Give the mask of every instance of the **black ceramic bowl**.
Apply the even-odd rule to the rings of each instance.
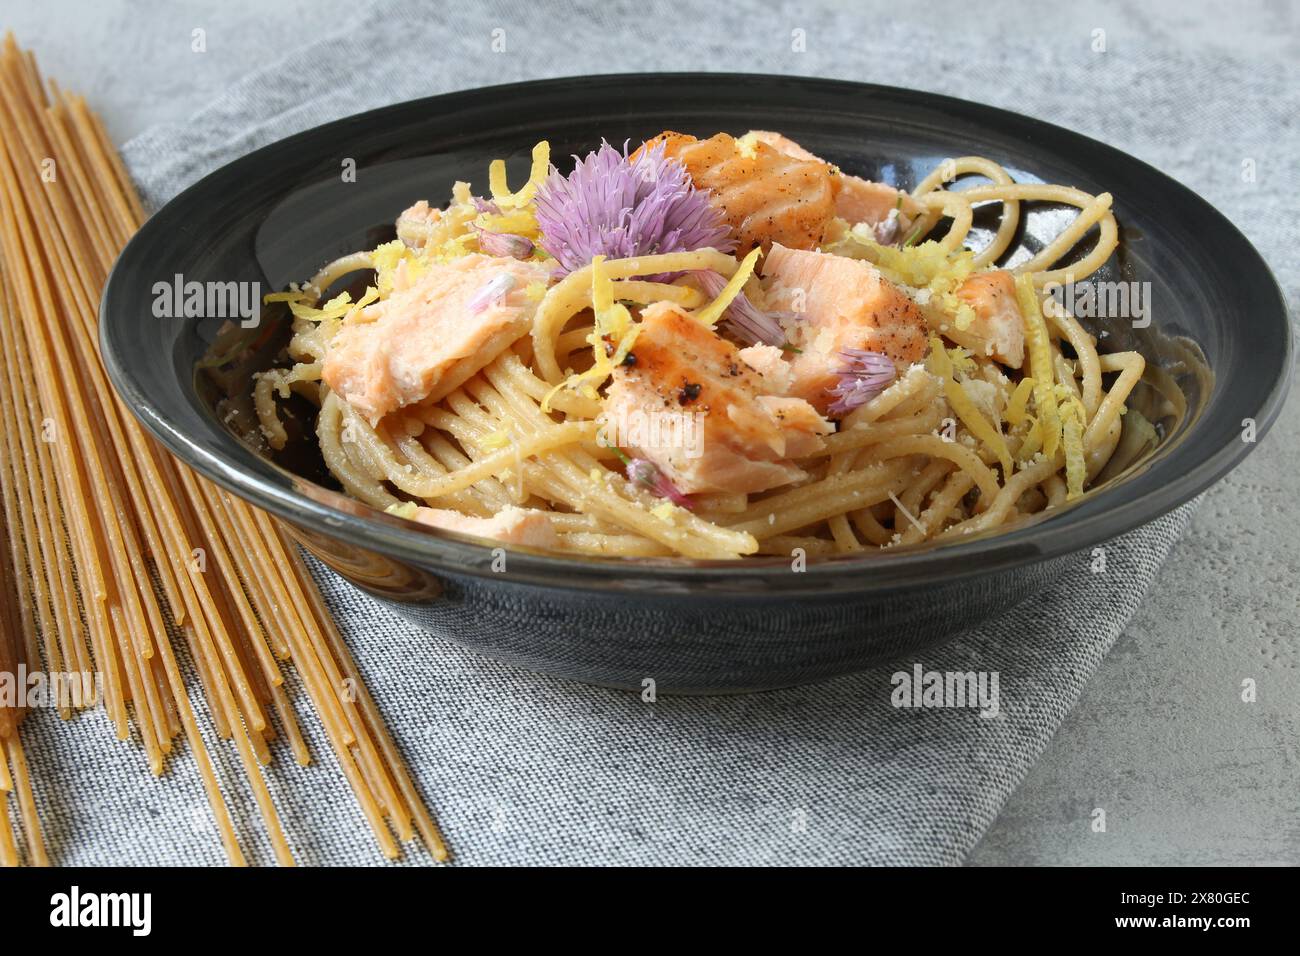
[[[1243,419],[1253,419],[1258,439],[1275,419],[1286,389],[1292,346],[1284,301],[1264,262],[1235,227],[1195,194],[1154,169],[1101,143],[1023,116],[944,97],[854,83],[764,76],[657,74],[563,79],[464,92],[392,106],[301,133],[230,163],[187,190],[154,215],[123,252],[104,292],[101,326],[103,354],[114,383],[142,422],[179,458],[238,495],[284,519],[301,543],[339,573],[431,633],[520,666],[591,682],[635,688],[652,677],[660,691],[727,692],[805,683],[918,651],[1038,593],[1079,553],[1171,510],[1222,477],[1255,446],[1243,440]],[[287,335],[283,317],[266,311],[260,328],[244,334],[218,317],[156,318],[155,282],[259,282],[264,293],[304,279],[335,256],[391,238],[395,214],[418,197],[441,202],[457,178],[482,184],[490,159],[508,157],[513,182],[525,175],[530,146],[547,137],[555,157],[584,152],[601,142],[637,141],[666,128],[707,135],[720,130],[777,129],[848,171],[910,187],[945,157],[979,153],[996,159],[1017,177],[1112,192],[1122,231],[1120,250],[1098,278],[1150,282],[1151,325],[1098,321],[1103,351],[1139,347],[1153,367],[1142,408],[1158,427],[1160,440],[1094,493],[1049,518],[962,542],[813,561],[799,574],[786,559],[753,559],[743,564],[678,560],[582,560],[511,551],[504,572],[494,572],[490,547],[385,516],[332,490],[308,442],[294,455],[271,461],[236,437],[232,428],[252,373]],[[1029,215],[1020,242],[1030,250],[1059,228],[1060,209]],[[347,159],[356,161],[355,183],[340,175]]]

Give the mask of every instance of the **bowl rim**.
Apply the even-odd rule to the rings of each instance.
[[[180,461],[243,499],[302,528],[317,530],[422,568],[540,585],[672,595],[688,590],[720,590],[748,593],[859,593],[925,583],[940,575],[948,579],[974,577],[1091,548],[1150,522],[1189,501],[1223,477],[1256,448],[1279,415],[1293,376],[1294,337],[1284,296],[1266,261],[1232,222],[1193,190],[1134,156],[1072,130],[1012,111],[939,94],[854,81],[799,76],[700,72],[644,72],[561,77],[481,87],[400,102],[333,120],[280,139],[222,165],[181,191],[152,215],[122,250],[108,277],[100,305],[100,347],[110,381],[137,419]],[[973,535],[967,540],[808,559],[803,573],[791,573],[789,558],[780,556],[725,560],[576,557],[520,548],[509,548],[509,575],[493,573],[493,557],[501,546],[396,519],[338,492],[314,484],[311,496],[293,486],[306,481],[263,460],[226,431],[220,432],[226,444],[255,455],[266,467],[249,472],[183,432],[149,394],[118,347],[113,330],[129,317],[127,271],[152,233],[169,226],[169,219],[217,180],[262,166],[268,157],[343,124],[381,121],[385,115],[415,109],[453,111],[526,91],[532,95],[592,84],[676,81],[715,83],[721,80],[749,84],[775,83],[893,97],[1042,131],[1158,178],[1216,221],[1218,241],[1234,243],[1252,264],[1260,295],[1275,300],[1265,318],[1280,321],[1284,347],[1280,369],[1255,413],[1256,441],[1230,442],[1198,456],[1189,465],[1138,496],[1097,505],[1107,495],[1086,498],[1051,518]],[[1177,448],[1148,471],[1171,467]]]

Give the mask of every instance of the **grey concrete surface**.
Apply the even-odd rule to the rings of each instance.
[[[1300,401],[1293,398],[1255,456],[1211,492],[1151,594],[1050,745],[970,859],[972,865],[1035,864],[1295,864],[1300,862],[1300,579]],[[10,0],[0,18],[64,85],[88,94],[119,142],[157,122],[182,118],[228,83],[349,13],[353,5],[342,0],[148,4],[117,0],[81,4],[62,2],[20,5]],[[1019,6],[1020,18],[1000,6],[987,18],[960,20],[967,55],[1009,30],[1031,37],[1104,26],[1114,44],[1176,43],[1181,49],[1246,49],[1300,58],[1300,22],[1294,5],[1280,1],[1234,5],[1231,17],[1218,5],[1203,2],[1146,4],[1078,3],[1057,10],[1041,4]],[[191,30],[205,28],[209,52],[197,58],[190,54]],[[932,8],[892,4],[891,16],[907,16]],[[1255,680],[1259,699],[1243,703],[1242,681]],[[1094,809],[1106,810],[1106,833],[1093,832]]]

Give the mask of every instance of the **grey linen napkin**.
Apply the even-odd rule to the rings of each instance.
[[[1104,574],[1082,559],[1047,594],[923,657],[810,687],[730,698],[641,698],[509,669],[414,629],[320,567],[313,570],[460,862],[475,864],[956,864],[964,859],[1046,744],[1140,602],[1189,519],[1194,503],[1107,545]],[[1290,66],[1257,58],[1249,65],[1224,53],[1192,62],[1162,45],[1158,22],[1150,25],[1146,46],[1093,51],[1088,32],[1017,41],[996,24],[964,26],[960,35],[914,27],[858,5],[737,3],[690,11],[657,0],[566,4],[561,18],[530,2],[407,8],[379,2],[334,34],[304,46],[228,90],[185,124],[158,126],[126,145],[125,157],[149,204],[157,205],[219,164],[299,129],[385,103],[484,84],[575,73],[665,69],[733,69],[853,78],[930,89],[1017,109],[1113,142],[1187,180],[1244,225],[1272,261],[1281,261],[1286,223],[1274,200],[1292,171],[1274,170],[1271,188],[1244,188],[1237,177],[1242,158],[1258,154],[1265,171],[1274,129],[1293,130],[1297,89]],[[28,725],[32,758],[46,785],[40,799],[56,857],[68,863],[221,863],[222,857],[193,765],[181,754],[160,782],[109,737],[101,713],[67,724],[39,714]],[[305,769],[282,757],[267,774],[300,862],[369,865],[380,858],[298,686],[293,695],[318,762]],[[908,710],[891,705],[891,675],[918,662],[927,670],[998,672],[1001,714],[988,720],[972,709]],[[226,745],[210,745],[253,860],[270,862],[257,817]],[[938,4],[934,24],[961,9]],[[1287,270],[1282,284],[1295,293],[1296,270]],[[1186,138],[1187,128],[1222,134]],[[428,862],[417,850],[405,862]]]

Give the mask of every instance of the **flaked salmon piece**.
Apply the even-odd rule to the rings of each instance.
[[[846,174],[837,200],[836,214],[851,224],[865,223],[873,227],[877,241],[885,245],[897,244],[906,238],[922,210],[919,204],[907,194],[886,184],[870,181]]]
[[[832,166],[841,183],[835,202],[835,215],[845,220],[850,225],[865,223],[874,227],[888,227],[884,230],[877,230],[877,240],[889,244],[905,237],[922,210],[920,206],[910,195],[889,185],[846,174]],[[768,145],[792,157],[808,161],[826,162],[779,132],[752,129],[746,136]]]
[[[531,283],[550,281],[546,264],[472,254],[443,264],[428,264],[426,271],[380,302],[369,305],[345,321],[333,339],[322,364],[322,377],[329,387],[374,425],[388,412],[419,402],[435,401],[447,395],[530,330],[537,303],[525,291]],[[500,292],[479,310],[471,302],[495,281]]]
[[[639,457],[651,460],[682,493],[714,492],[755,493],[799,481],[807,475],[789,459],[814,453],[824,446],[821,436],[832,431],[832,425],[801,399],[773,394],[762,376],[744,362],[737,347],[669,302],[659,302],[644,309],[631,361],[616,368],[605,398],[604,415],[610,421],[636,421],[659,416],[699,415],[698,440],[691,444],[644,441],[626,446]]]
[[[984,342],[984,352],[1002,364],[1019,370],[1024,360],[1024,331],[1023,320],[1017,304],[1014,280],[1010,272],[1001,269],[972,275],[957,289],[956,296],[971,307],[975,316],[966,332]]]
[[[765,388],[773,394],[782,395],[786,394],[791,384],[791,369],[781,349],[761,343],[756,344],[740,349],[738,353],[741,359],[762,377]]]
[[[765,130],[750,130],[740,139],[748,141],[758,141],[766,144],[789,156],[807,161],[826,162],[822,158],[809,151],[796,142],[778,132]]]
[[[803,399],[789,396],[761,395],[756,400],[762,408],[780,423],[785,435],[784,452],[789,458],[801,458],[815,453],[825,446],[821,436],[829,431],[830,426],[826,419],[811,405]]]
[[[833,213],[840,180],[824,162],[793,157],[759,141],[742,150],[733,136],[722,132],[704,141],[685,134],[667,131],[644,143],[642,149],[663,143],[665,156],[683,162],[696,188],[710,190],[712,203],[722,212],[738,240],[737,255],[743,255],[758,245],[767,250],[775,241],[793,248],[811,249],[820,243]]]
[[[786,328],[792,344],[800,350],[791,359],[792,383],[788,393],[804,399],[824,415],[834,400],[829,391],[838,381],[837,372],[845,363],[838,353],[846,349],[863,349],[886,353],[900,372],[926,354],[928,332],[924,317],[913,301],[890,282],[870,263],[825,253],[791,249],[775,244],[763,264],[769,306],[796,314],[797,319]]]
[[[553,549],[559,545],[559,539],[548,514],[541,511],[508,505],[488,519],[465,515],[457,511],[419,506],[415,510],[410,519],[436,528],[506,543],[544,549]]]
[[[397,235],[408,247],[418,249],[424,246],[432,231],[433,227],[439,223],[442,217],[442,211],[429,205],[426,200],[420,200],[402,212],[395,223]]]

